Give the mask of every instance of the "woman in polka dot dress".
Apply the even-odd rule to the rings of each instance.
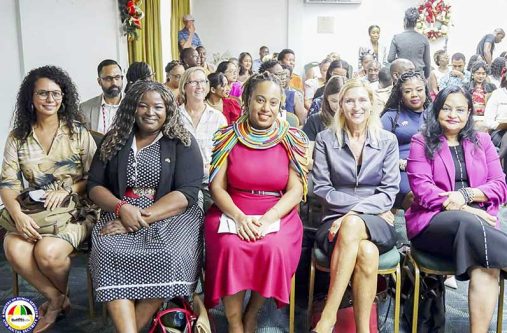
[[[101,218],[93,230],[90,263],[97,300],[106,304],[118,332],[136,332],[148,323],[165,298],[190,295],[194,292],[201,267],[203,243],[202,236],[203,215],[196,202],[203,175],[203,163],[196,140],[181,125],[174,98],[164,86],[155,82],[140,81],[132,86],[122,102],[110,131],[106,134],[95,156],[89,173],[88,192],[90,197],[102,210]]]

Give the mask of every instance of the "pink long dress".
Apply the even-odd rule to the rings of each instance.
[[[222,213],[214,204],[208,212],[205,221],[206,267],[205,290],[205,303],[208,308],[216,306],[222,297],[231,295],[244,290],[253,290],[267,298],[274,298],[278,307],[288,304],[289,300],[291,278],[297,268],[301,252],[303,230],[302,223],[296,208],[281,219],[280,231],[268,234],[263,238],[254,242],[243,241],[235,234],[218,234],[219,220]],[[238,142],[228,156],[227,178],[228,184],[228,191],[236,205],[247,215],[262,215],[279,201],[280,197],[257,195],[245,192],[243,190],[284,191],[288,181],[290,162],[284,147],[280,144],[265,150],[250,149]]]

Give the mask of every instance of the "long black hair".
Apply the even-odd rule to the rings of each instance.
[[[467,99],[468,115],[467,121],[463,129],[462,128],[458,135],[458,139],[461,143],[465,138],[469,140],[477,146],[479,144],[476,132],[474,128],[473,111],[473,102],[472,97],[468,91],[464,88],[456,85],[451,85],[441,90],[436,97],[432,107],[427,115],[426,121],[423,127],[422,132],[426,145],[425,149],[426,157],[429,159],[433,159],[435,152],[441,148],[441,135],[443,135],[443,130],[438,120],[439,114],[450,94],[459,93],[463,95]]]
[[[33,105],[35,82],[40,79],[46,78],[56,83],[60,88],[63,94],[61,106],[57,112],[59,120],[64,122],[73,136],[75,122],[83,123],[83,119],[82,115],[79,111],[79,98],[76,86],[65,70],[55,66],[44,66],[31,70],[24,79],[17,94],[17,99],[13,117],[14,117],[13,126],[13,134],[16,139],[25,140],[31,131],[32,127],[36,122],[37,118],[36,111]]]

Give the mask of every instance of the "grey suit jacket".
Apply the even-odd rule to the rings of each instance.
[[[83,115],[85,119],[85,122],[89,129],[94,131],[98,131],[98,126],[101,110],[102,94],[92,98],[80,104],[80,110]]]
[[[316,138],[313,171],[314,193],[323,203],[325,209],[323,222],[340,217],[352,210],[359,213],[374,215],[385,212],[391,209],[399,189],[400,178],[398,145],[396,137],[388,131],[381,130],[377,140],[368,134],[363,148],[361,169],[357,171],[356,162],[348,145],[349,140],[347,134],[343,135],[342,145],[340,146],[333,130],[328,129],[319,133]]]

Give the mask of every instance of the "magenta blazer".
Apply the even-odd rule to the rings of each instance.
[[[447,197],[437,195],[443,192],[454,191],[455,168],[450,150],[445,137],[441,136],[441,147],[439,151],[435,152],[433,160],[428,159],[425,154],[425,141],[422,134],[418,133],[412,137],[407,167],[407,173],[410,187],[414,194],[414,202],[405,214],[408,236],[411,240],[429,224],[432,217],[445,209],[441,206]],[[477,132],[479,145],[475,146],[470,140],[464,140],[462,144],[464,152],[466,168],[469,180],[469,186],[480,189],[488,198],[487,202],[481,204],[489,214],[496,216],[500,206],[507,200],[507,187],[505,181],[505,176],[502,170],[497,151],[492,142],[490,137],[487,133]],[[497,218],[497,228],[500,226]]]

